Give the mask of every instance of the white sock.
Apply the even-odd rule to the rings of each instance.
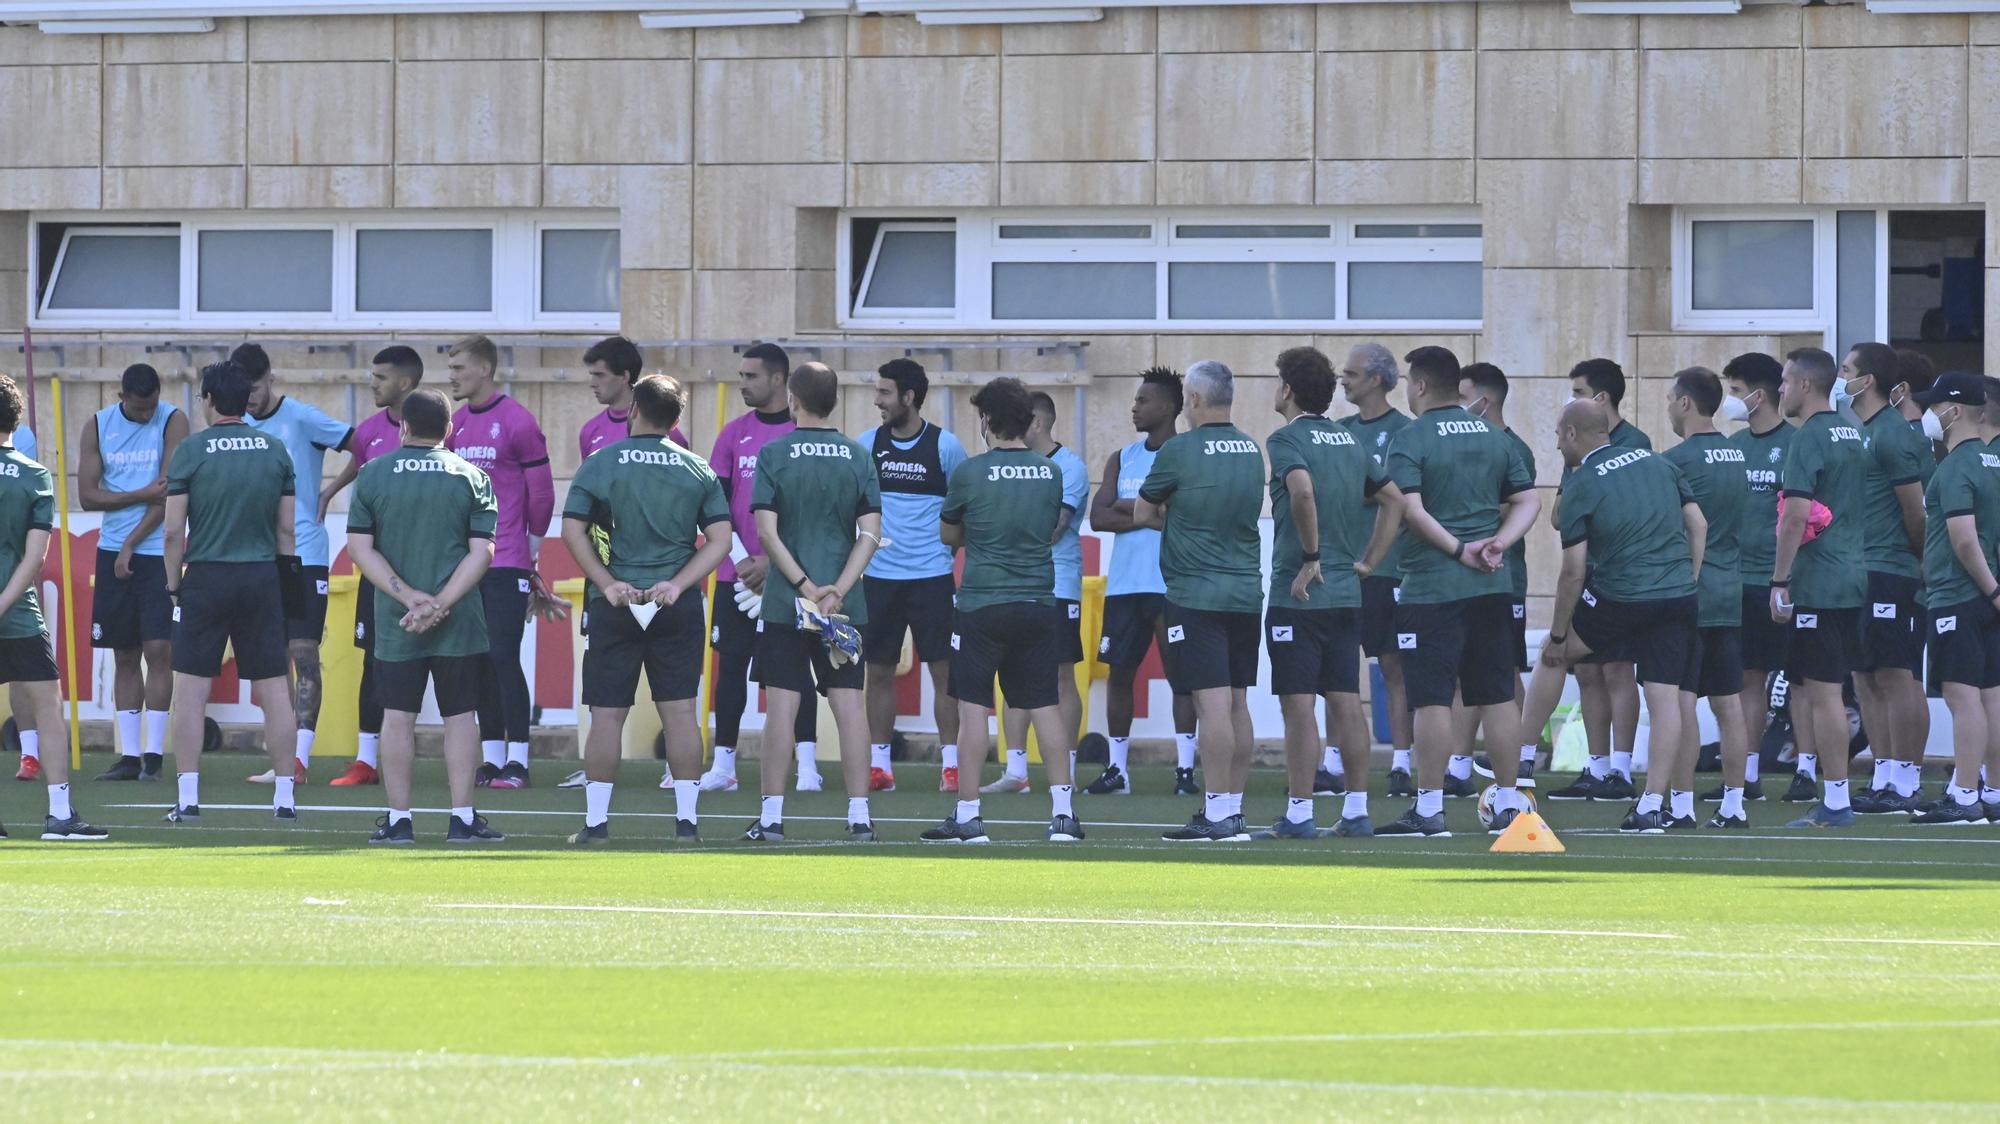
[[[25,760],[32,759],[39,759],[40,755],[39,744],[39,730],[22,729],[18,731],[21,757]]]
[[[957,769],[959,762],[959,750],[957,744],[945,744],[940,746],[940,755],[942,767],[948,769]]]
[[[798,770],[801,775],[816,774],[818,770],[816,760],[817,747],[815,742],[797,742],[795,748],[795,754]]]
[[[1889,786],[1889,778],[1894,762],[1886,759],[1874,761],[1869,786],[1870,790],[1881,791]]]
[[[1351,789],[1345,794],[1343,804],[1342,817],[1350,819],[1361,817],[1365,817],[1369,814],[1368,807],[1368,793],[1364,790]]]
[[[892,769],[892,762],[891,758],[892,744],[871,744],[870,750],[871,768],[880,769],[887,771]]]
[[[784,798],[781,794],[777,796],[762,796],[761,803],[760,822],[766,826],[782,824],[783,820],[783,806]]]
[[[1907,797],[1913,795],[1921,783],[1921,768],[1919,762],[1896,762],[1889,781],[1899,796]]]
[[[735,747],[727,746],[715,746],[712,770],[725,776],[735,777],[737,768]]]
[[[388,819],[391,826],[411,820],[411,812],[407,809],[388,809]]]
[[[955,816],[956,822],[962,825],[981,818],[980,805],[980,800],[975,799],[970,801],[960,800],[956,802]]]
[[[587,827],[597,826],[607,822],[613,787],[613,782],[600,782],[586,780],[584,787],[586,800],[586,812],[585,823]]]
[[[1670,790],[1670,809],[1675,819],[1689,818],[1694,815],[1694,793],[1689,790]]]
[[[1818,779],[1818,754],[1802,753],[1797,756],[1795,771],[1806,776],[1811,779]]]
[[[1323,749],[1322,766],[1326,771],[1336,776],[1345,776],[1344,763],[1339,747],[1332,745],[1326,745]]]
[[[1724,785],[1720,813],[1723,817],[1734,818],[1745,816],[1744,803],[1744,789],[1740,787],[1732,787]]]
[[[1611,772],[1610,757],[1591,756],[1587,761],[1587,772],[1593,779],[1602,780],[1609,776]]]
[[[673,789],[676,819],[698,824],[698,812],[699,782],[695,780],[675,780],[673,784]]]
[[[451,815],[463,824],[470,827],[476,818],[476,812],[473,806],[454,806],[451,810]]]
[[[70,785],[67,783],[47,785],[49,816],[58,820],[66,820],[73,815],[70,800]]]
[[[182,772],[177,774],[177,808],[199,807],[199,772]]]
[[[1122,773],[1129,773],[1129,737],[1108,737],[1109,750],[1108,765]]]
[[[1399,770],[1410,773],[1412,766],[1411,758],[1413,754],[1407,749],[1392,750],[1392,771]]]
[[[295,757],[300,765],[309,767],[316,734],[316,730],[300,729],[296,731],[295,748]]]
[[[294,778],[289,776],[275,776],[274,780],[272,805],[274,809],[279,808],[295,808],[294,788],[295,784]]]
[[[1204,814],[1210,822],[1219,823],[1229,816],[1227,795],[1219,792],[1209,791],[1204,794]]]
[[[1972,788],[1961,787],[1954,782],[1947,786],[1946,793],[1956,804],[1962,807],[1969,806],[1979,800],[1979,792]]]
[[[379,768],[379,747],[380,737],[379,733],[363,733],[358,735],[357,759],[371,768]]]
[[[1461,780],[1469,779],[1472,774],[1473,760],[1471,756],[1453,754],[1448,761],[1448,772],[1450,777]]]
[[[1758,781],[1760,776],[1761,755],[1753,750],[1746,758],[1745,775],[1746,783]]]
[[[848,801],[847,820],[850,825],[868,825],[872,823],[872,818],[869,806],[869,797],[851,797]]]
[[[1416,808],[1419,815],[1428,817],[1443,814],[1443,795],[1441,789],[1421,789],[1417,790]]]
[[[165,710],[153,710],[149,709],[144,712],[144,753],[148,755],[163,755],[169,718],[169,712]]]
[[[1849,782],[1845,780],[1836,781],[1828,779],[1824,784],[1823,803],[1831,812],[1850,808]]]
[[[1646,793],[1641,795],[1637,802],[1635,810],[1640,813],[1656,812],[1661,809],[1663,802],[1662,796],[1654,793]]]
[[[1073,749],[1068,752],[1068,763],[1070,775],[1074,778],[1076,776],[1077,762],[1077,751]]]
[[[508,764],[517,764],[525,768],[529,763],[530,742],[506,742],[506,758]]]
[[[1992,804],[2000,804],[2000,789],[1985,786],[1982,781],[1981,799],[1983,803]]]
[[[502,767],[506,762],[506,743],[502,740],[486,740],[481,743],[483,763],[497,769]]]
[[[1629,782],[1632,778],[1632,765],[1633,753],[1629,751],[1619,751],[1613,750],[1610,759],[1611,770]]]
[[[1496,782],[1493,808],[1496,814],[1511,809],[1525,809],[1518,797],[1518,789],[1513,786],[1499,786]]]
[[[1176,733],[1176,756],[1177,768],[1188,769],[1195,768],[1198,739],[1195,733]]]
[[[1028,755],[1026,749],[1014,749],[1010,748],[1006,752],[1005,774],[1009,777],[1023,779],[1028,776]]]
[[[141,729],[142,711],[137,709],[116,711],[114,721],[116,738],[121,756],[136,757],[141,754]]]
[[[1532,763],[1536,759],[1538,752],[1538,746],[1535,744],[1525,744],[1520,747],[1519,761],[1525,763]]]
[[[1050,790],[1052,805],[1052,816],[1073,816],[1073,808],[1072,801],[1074,785],[1051,785]]]
[[[1288,797],[1284,815],[1287,822],[1301,824],[1311,821],[1313,817],[1313,803],[1311,798],[1294,798]]]

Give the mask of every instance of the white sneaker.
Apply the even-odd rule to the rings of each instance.
[[[1004,773],[997,780],[982,786],[979,790],[982,795],[993,794],[1019,794],[1032,792],[1030,781],[1027,777]]]
[[[658,787],[662,790],[671,790],[675,782],[670,770],[664,772]]]
[[[699,781],[699,790],[704,792],[723,791],[736,791],[739,786],[738,778],[732,774],[726,774],[713,769],[703,774]]]
[[[247,778],[248,783],[264,785],[269,785],[274,784],[275,778],[275,771],[268,769],[261,773]]]
[[[584,770],[577,770],[566,777],[556,786],[560,789],[572,789],[584,787],[587,780]]]
[[[823,790],[823,776],[818,770],[808,773],[798,773],[795,782],[796,791],[803,793],[808,792],[819,792]]]

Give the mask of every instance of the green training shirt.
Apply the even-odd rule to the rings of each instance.
[[[1730,436],[1729,443],[1744,454],[1743,469],[1748,491],[1738,525],[1739,568],[1746,587],[1767,588],[1774,566],[1779,482],[1796,428],[1783,421],[1760,436],[1746,426]]]
[[[1651,451],[1653,447],[1649,437],[1642,430],[1622,419],[1609,431],[1608,442],[1612,447],[1620,449],[1642,449]],[[1559,481],[1559,487],[1565,489],[1571,477],[1577,470],[1566,465]]]
[[[1937,611],[1985,598],[1952,550],[1947,520],[1955,516],[1973,514],[1979,542],[1990,568],[1994,565],[1996,540],[2000,540],[2000,455],[1977,438],[1960,442],[1939,462],[1925,491],[1926,534],[1923,567],[1925,605]]]
[[[1270,464],[1269,491],[1272,503],[1273,535],[1269,604],[1272,608],[1305,609],[1352,608],[1360,605],[1360,583],[1352,568],[1364,551],[1373,533],[1376,509],[1368,501],[1387,479],[1384,468],[1376,463],[1354,431],[1318,415],[1299,415],[1272,433],[1265,444]],[[1289,476],[1296,471],[1306,471],[1312,482],[1323,581],[1311,587],[1304,602],[1292,598],[1290,588],[1303,564],[1303,552],[1291,512]]]
[[[1369,453],[1375,466],[1386,476],[1388,451],[1396,436],[1412,422],[1408,416],[1392,408],[1373,419],[1364,420],[1357,414],[1341,418],[1337,424],[1353,432],[1365,451]],[[1372,576],[1401,580],[1403,571],[1403,560],[1411,545],[1409,531],[1403,529]]]
[[[1912,482],[1921,486],[1934,459],[1930,442],[1894,408],[1886,405],[1862,424],[1864,447],[1868,454],[1863,512],[1866,570],[1909,577],[1920,576],[1919,561],[1908,540],[1895,487]]]
[[[1169,504],[1161,544],[1160,563],[1169,601],[1183,608],[1225,612],[1260,612],[1263,595],[1259,525],[1265,480],[1263,456],[1254,440],[1231,423],[1209,423],[1170,438],[1159,451],[1139,494],[1147,502]]]
[[[469,551],[470,539],[493,539],[498,511],[488,475],[461,457],[441,447],[406,446],[366,462],[357,475],[347,526],[350,533],[372,534],[375,547],[405,583],[430,594],[440,593]],[[399,623],[406,610],[396,598],[379,590],[375,598],[375,658],[390,663],[437,657],[479,656],[490,650],[482,600],[477,588],[454,605],[441,623],[423,634],[408,634]]]
[[[1526,561],[1526,535],[1507,552],[1505,569],[1512,583],[1513,597],[1524,600],[1527,594],[1528,576]],[[1532,449],[1511,428],[1502,428],[1501,433],[1509,439],[1516,453],[1528,469],[1531,487],[1535,481],[1536,463]]]
[[[964,462],[952,471],[940,515],[941,522],[963,527],[965,559],[955,606],[962,612],[1011,603],[1053,604],[1054,567],[1052,544],[1064,505],[1062,470],[1050,459],[1026,448],[995,448]]]
[[[1699,627],[1741,627],[1743,606],[1739,538],[1743,509],[1750,497],[1744,474],[1745,453],[1727,438],[1713,431],[1691,435],[1661,455],[1681,472],[1708,525],[1702,568],[1698,577]]]
[[[55,514],[51,472],[10,445],[0,449],[0,585],[18,568],[25,554],[27,534],[34,530],[53,531]],[[11,639],[44,636],[48,633],[34,582],[30,583],[19,599],[0,618],[0,638]]]
[[[1515,443],[1498,430],[1457,405],[1433,408],[1411,422],[1391,443],[1388,474],[1406,496],[1420,496],[1426,512],[1463,543],[1492,537],[1500,528],[1504,501],[1533,487],[1533,471]],[[1414,604],[1442,603],[1490,595],[1511,595],[1514,586],[1505,566],[1490,575],[1471,569],[1412,533],[1404,559],[1404,575],[1399,601]]]
[[[694,554],[699,533],[730,518],[727,502],[718,480],[706,460],[660,436],[630,436],[598,449],[579,466],[565,501],[563,516],[606,529],[609,535],[609,568],[613,576],[642,590],[676,575]]]
[[[1586,541],[1590,572],[1588,591],[1617,603],[1647,602],[1690,596],[1696,592],[1690,548],[1681,509],[1695,499],[1686,479],[1670,462],[1646,449],[1606,445],[1586,455],[1572,474],[1560,507],[1560,535],[1564,549]]]
[[[1814,610],[1858,607],[1866,600],[1865,535],[1865,505],[1868,456],[1861,431],[1830,409],[1803,421],[1794,437],[1781,478],[1782,496],[1814,499],[1831,511],[1831,524],[1812,541],[1800,547],[1791,575],[1791,602]]]
[[[759,451],[752,495],[752,511],[771,510],[778,516],[778,536],[813,583],[828,586],[840,577],[858,535],[855,523],[862,515],[881,512],[880,480],[866,448],[828,427],[801,428],[777,437]],[[798,590],[772,567],[765,581],[762,620],[785,628],[795,625]],[[860,579],[844,598],[841,612],[857,627],[866,622],[866,604]]]
[[[168,495],[187,495],[188,536],[184,562],[254,563],[274,561],[277,556],[277,513],[281,498],[295,495],[293,459],[279,441],[240,422],[223,422],[190,435],[178,444],[167,472]]]

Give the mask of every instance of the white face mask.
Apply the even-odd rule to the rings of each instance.
[[[1928,410],[1923,413],[1921,421],[1922,431],[1927,439],[1934,442],[1942,442],[1945,438],[1945,426],[1937,414]]]
[[[1832,407],[1836,410],[1846,409],[1853,403],[1853,397],[1848,388],[1846,379],[1837,377],[1832,386],[1830,397]]]
[[[1733,395],[1725,395],[1718,411],[1719,416],[1728,421],[1735,422],[1742,422],[1747,419],[1749,412],[1749,407],[1743,398]]]
[[[1482,396],[1462,406],[1475,417],[1484,418],[1488,408],[1488,400]]]

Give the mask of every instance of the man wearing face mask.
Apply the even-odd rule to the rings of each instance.
[[[1551,800],[1628,800],[1638,795],[1631,777],[1639,710],[1639,690],[1634,663],[1614,647],[1609,651],[1599,650],[1573,665],[1590,755],[1586,772],[1571,785],[1550,794]],[[1578,363],[1571,369],[1572,401],[1594,401],[1605,410],[1609,427],[1608,443],[1615,449],[1651,449],[1651,442],[1643,432],[1620,417],[1619,409],[1627,384],[1621,366],[1607,358],[1591,358]],[[1565,468],[1563,484],[1576,469]],[[1560,495],[1556,509],[1560,519]]]
[[[1747,424],[1730,437],[1730,444],[1744,455],[1742,465],[1748,490],[1738,526],[1739,567],[1743,578],[1741,648],[1744,673],[1741,703],[1747,735],[1753,748],[1761,741],[1767,719],[1769,676],[1788,665],[1790,629],[1774,621],[1769,611],[1771,591],[1768,582],[1774,558],[1779,479],[1795,430],[1779,409],[1782,365],[1770,355],[1752,352],[1736,356],[1722,369],[1727,395],[1718,416]],[[1759,773],[1760,754],[1750,751],[1740,779],[1729,770],[1726,758],[1723,786],[1704,798],[1729,804],[1729,788],[1739,787],[1746,801],[1764,800]],[[1812,778],[1801,782],[1808,792],[1816,792]]]
[[[1932,390],[1912,395],[1926,410],[1922,419],[1926,431],[1950,446],[1925,490],[1926,542],[1923,556],[1929,656],[1952,719],[1955,767],[1943,799],[1912,816],[1913,825],[1977,825],[2000,815],[2000,802],[1982,805],[1980,772],[1991,738],[1988,716],[2000,702],[2000,620],[1995,617],[2000,584],[1992,569],[1996,532],[2000,532],[2000,459],[1988,451],[1981,430],[1982,411],[1993,403],[1979,377],[1953,371],[1937,378]]]
[[[1787,675],[1791,690],[1794,733],[1800,755],[1818,753],[1825,777],[1822,796],[1808,814],[1787,826],[1807,828],[1851,827],[1855,819],[1848,786],[1848,722],[1841,688],[1859,658],[1862,609],[1868,598],[1865,562],[1865,498],[1869,457],[1861,431],[1836,412],[1831,400],[1839,377],[1835,360],[1822,349],[1801,347],[1789,353],[1782,378],[1781,409],[1799,424],[1781,476],[1782,492],[1769,609],[1773,621],[1791,624],[1793,637]],[[1806,542],[1808,522],[1815,503],[1830,511],[1830,520],[1817,536]]]
[[[1923,636],[1919,555],[1925,540],[1923,488],[1935,466],[1928,441],[1893,407],[1897,370],[1895,350],[1878,342],[1854,344],[1842,362],[1842,374],[1864,433],[1868,462],[1863,511],[1869,613],[1865,614],[1854,687],[1875,759],[1869,789],[1854,796],[1853,805],[1858,814],[1907,813],[1917,807],[1920,763],[1930,724],[1923,683]]]
[[[1466,410],[1500,432],[1513,446],[1532,476],[1536,460],[1528,444],[1506,425],[1504,410],[1509,388],[1506,374],[1493,363],[1468,363],[1460,372],[1460,391]],[[1512,582],[1512,618],[1516,668],[1522,675],[1530,671],[1526,643],[1526,602],[1527,578],[1525,537],[1508,550],[1503,568]],[[1534,772],[1540,731],[1523,728],[1520,732],[1518,787],[1531,789],[1536,787]],[[1476,716],[1460,707],[1460,742],[1469,752],[1477,726]],[[1488,754],[1480,754],[1474,758],[1474,771],[1485,777],[1494,776]],[[1517,678],[1516,703],[1520,704],[1523,697]]]

